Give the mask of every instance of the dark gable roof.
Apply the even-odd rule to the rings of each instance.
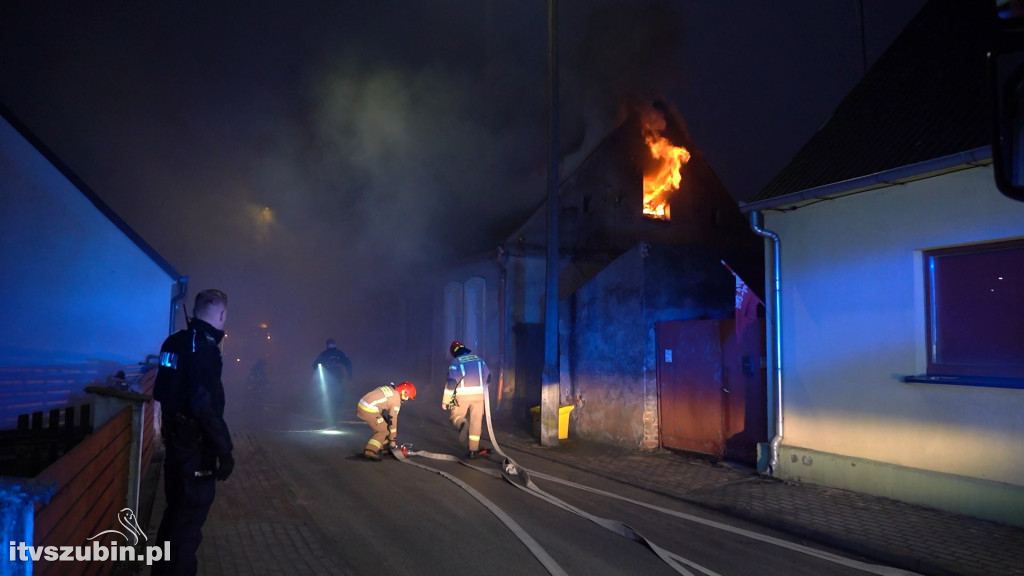
[[[73,185],[114,225],[168,275],[176,281],[183,280],[183,276],[121,218],[83,181],[29,130],[26,126],[21,123],[8,108],[0,104],[0,116],[9,123]]]
[[[918,167],[917,173],[939,173],[938,164],[948,165],[946,169],[990,161],[991,151],[979,150],[991,144],[991,106],[986,61],[991,0],[932,0],[927,3],[857,85],[838,106],[833,115],[790,162],[762,191],[748,201],[743,211],[791,205],[803,201],[883,186],[891,182],[913,180],[911,170],[905,170],[905,180],[896,174],[873,182],[863,178],[904,167]],[[947,159],[936,164],[935,159]]]

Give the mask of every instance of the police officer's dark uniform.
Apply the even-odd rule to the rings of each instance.
[[[332,418],[337,418],[342,411],[348,405],[345,401],[346,391],[346,380],[352,380],[352,368],[351,361],[344,352],[337,348],[333,338],[327,340],[327,348],[320,353],[314,361],[313,366],[314,372],[322,366],[323,370],[322,377],[322,383],[327,394]],[[326,422],[326,426],[331,426],[334,422]]]
[[[158,531],[157,543],[169,542],[171,560],[154,567],[153,574],[195,574],[197,569],[196,552],[202,539],[201,530],[215,496],[215,479],[225,480],[235,465],[231,454],[233,446],[224,417],[225,395],[221,377],[223,363],[219,345],[225,334],[202,319],[194,318],[188,322],[189,327],[168,337],[161,348],[160,365],[154,388],[154,398],[161,403],[165,457],[165,491],[167,506]]]

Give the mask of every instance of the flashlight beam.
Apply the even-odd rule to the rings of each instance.
[[[322,364],[318,364],[317,367],[318,376],[322,399],[322,405],[324,420],[324,430],[334,428],[336,415],[332,414],[332,404],[327,383],[327,377],[324,373],[324,369]]]

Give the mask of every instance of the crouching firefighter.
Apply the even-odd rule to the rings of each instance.
[[[449,418],[453,426],[458,428],[460,442],[466,442],[469,451],[468,458],[475,458],[479,455],[488,453],[486,449],[481,450],[480,443],[485,406],[484,401],[485,387],[490,381],[490,372],[487,364],[459,341],[452,341],[449,350],[453,358],[448,368],[447,378],[442,400],[442,408],[449,411]]]
[[[374,432],[364,448],[364,456],[371,460],[380,461],[382,452],[389,452],[397,447],[398,417],[403,402],[416,399],[416,388],[412,383],[405,381],[396,386],[392,385],[382,386],[370,391],[362,397],[357,405],[357,416],[368,424]]]
[[[166,506],[157,534],[156,545],[169,544],[169,560],[153,565],[153,575],[197,573],[196,552],[202,540],[202,529],[215,496],[215,480],[227,480],[234,467],[233,446],[224,417],[225,395],[221,377],[223,363],[219,345],[223,338],[226,315],[226,295],[218,290],[206,290],[196,295],[193,319],[187,319],[188,328],[170,335],[161,346],[159,367],[154,386],[154,398],[161,404],[163,441],[165,448],[164,471]]]

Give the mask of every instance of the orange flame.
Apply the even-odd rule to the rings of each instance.
[[[658,161],[655,169],[645,172],[643,180],[643,214],[648,217],[665,220],[670,220],[668,199],[672,193],[679,189],[681,180],[680,169],[690,160],[690,153],[686,148],[674,146],[661,133],[665,128],[666,122],[660,114],[646,114],[642,121],[642,130],[645,141],[651,152],[653,159]]]

